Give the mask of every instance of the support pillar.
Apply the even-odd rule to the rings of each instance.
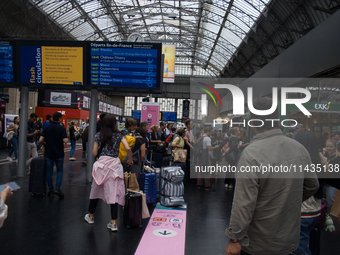
[[[92,153],[94,141],[94,137],[96,133],[97,121],[98,98],[98,90],[96,89],[92,89],[91,92],[91,103],[90,107],[89,126],[89,134],[88,141],[87,156],[86,177],[86,181],[88,182],[92,182],[92,167],[95,159]]]
[[[26,148],[27,140],[28,116],[28,111],[29,91],[29,87],[27,86],[22,86],[20,95],[21,99],[20,124],[19,140],[18,157],[18,177],[22,177],[26,176],[26,158],[27,150]]]

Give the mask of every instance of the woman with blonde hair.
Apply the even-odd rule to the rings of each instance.
[[[156,146],[160,144],[162,141],[161,142],[161,137],[159,135],[159,129],[158,125],[152,125],[150,128],[152,132],[151,133],[151,139],[150,144],[154,146],[152,146],[150,147],[156,148]]]
[[[79,130],[79,129],[75,124],[77,123],[73,120],[72,120],[69,126],[69,130],[71,146],[71,150],[69,159],[70,161],[74,161],[77,159],[73,157],[74,152],[76,148],[76,143],[75,132],[78,132]]]

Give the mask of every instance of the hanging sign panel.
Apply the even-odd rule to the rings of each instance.
[[[74,90],[89,90],[93,88],[103,91],[136,92],[134,91],[149,93],[162,93],[163,72],[162,51],[162,43],[106,42],[54,41],[34,40],[10,40],[6,41],[0,41],[0,86],[6,87],[10,86],[17,87],[27,84],[30,88],[53,87],[53,89]]]
[[[102,86],[149,89],[156,90],[160,90],[161,84],[160,80],[161,78],[161,44],[153,44],[115,43],[91,43],[90,53],[91,77],[90,83],[94,86]]]
[[[83,84],[83,47],[68,47],[46,46],[20,46],[20,60],[21,82],[26,83],[51,84],[60,84],[79,85]]]
[[[13,53],[12,46],[10,45],[0,45],[0,82],[14,82],[13,65]]]

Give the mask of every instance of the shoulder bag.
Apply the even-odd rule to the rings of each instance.
[[[187,150],[185,149],[179,149],[175,150],[172,150],[174,159],[174,162],[185,163],[187,158]],[[181,137],[179,137],[179,141],[177,145],[181,142]]]

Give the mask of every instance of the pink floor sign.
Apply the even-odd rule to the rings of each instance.
[[[185,251],[185,241],[186,219],[186,206],[178,208],[168,208],[161,206],[157,206],[153,212],[143,236],[136,251],[135,255],[146,255],[144,254],[153,255],[159,254],[166,255],[184,255]]]

